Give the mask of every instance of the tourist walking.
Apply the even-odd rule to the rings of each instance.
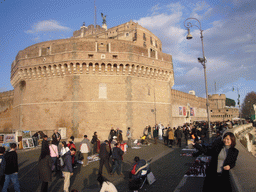
[[[153,127],[153,132],[154,142],[155,140],[154,144],[157,144],[158,135],[158,131],[156,127]]]
[[[16,151],[17,147],[16,143],[11,143],[10,146],[10,151],[5,154],[5,160],[6,164],[5,169],[5,180],[4,185],[2,191],[3,192],[7,192],[7,189],[9,185],[10,181],[11,180],[14,186],[14,188],[16,192],[20,192],[20,187],[18,177],[18,157]]]
[[[190,132],[188,128],[189,127],[186,127],[183,133],[184,133],[185,141],[187,147],[188,145],[188,140],[190,136]]]
[[[114,148],[113,149],[112,155],[113,167],[111,175],[115,175],[114,174],[116,170],[118,175],[123,175],[121,171],[122,159],[124,157],[122,157],[124,153],[121,149],[120,147],[120,143],[116,143]]]
[[[4,156],[5,150],[5,148],[4,147],[0,147],[0,192],[2,189],[5,181],[5,177],[4,173],[6,164]]]
[[[54,132],[52,136],[52,140],[54,143],[55,144],[58,146],[61,139],[61,137],[60,132],[59,134],[57,129],[55,130],[54,131]]]
[[[131,127],[128,127],[127,134],[126,135],[128,139],[128,148],[129,146],[131,149],[132,145],[131,147],[132,143],[132,141],[131,137],[132,139],[132,134],[130,128]]]
[[[97,147],[98,143],[98,139],[97,132],[94,132],[94,134],[92,138],[91,143],[93,145],[92,148],[92,154],[98,153],[97,152],[98,145]]]
[[[50,144],[49,148],[50,152],[50,156],[52,160],[52,166],[51,170],[53,171],[57,171],[57,158],[59,157],[58,148],[55,144],[51,143],[53,144]]]
[[[90,153],[90,143],[88,137],[87,139],[87,135],[84,135],[84,139],[81,141],[80,150],[83,156],[83,165],[84,167],[88,165],[88,161],[87,156],[88,158],[88,153]]]
[[[64,177],[64,185],[63,192],[69,192],[70,182],[70,178],[73,174],[72,162],[71,155],[74,155],[76,151],[76,149],[72,148],[72,149],[64,154],[64,168],[63,166],[62,170]]]
[[[41,191],[42,192],[48,192],[48,182],[51,182],[52,180],[52,158],[50,156],[50,151],[49,147],[45,146],[47,148],[42,148],[40,157],[39,158],[38,166],[39,174],[39,179],[42,180]]]
[[[172,148],[173,144],[174,137],[174,133],[172,128],[169,128],[168,135],[168,142],[170,147]]]
[[[102,175],[103,164],[104,165],[105,165],[106,168],[109,175],[111,173],[111,169],[109,164],[110,150],[108,142],[108,140],[105,140],[100,146],[100,152],[99,154],[100,162],[98,174],[101,175]]]
[[[178,127],[178,129],[176,131],[177,144],[180,148],[181,146],[181,144],[182,132],[180,127]]]
[[[151,126],[149,124],[148,129],[148,137],[149,139],[149,135],[151,140],[152,137]]]
[[[36,132],[32,137],[34,144],[35,147],[38,146],[38,132]]]

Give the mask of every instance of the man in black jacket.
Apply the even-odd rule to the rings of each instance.
[[[54,132],[54,134],[52,136],[52,142],[56,145],[58,146],[61,139],[61,137],[60,132],[59,134],[57,128]]]
[[[5,182],[3,187],[2,192],[7,192],[7,189],[9,185],[10,180],[11,180],[14,186],[14,188],[16,192],[20,192],[20,189],[18,177],[18,157],[16,151],[17,147],[16,143],[11,143],[10,146],[11,150],[5,154],[6,167],[5,168]]]
[[[76,149],[72,148],[72,149],[64,154],[64,168],[63,166],[62,170],[64,177],[64,190],[62,191],[67,192],[69,191],[70,181],[70,176],[74,175],[73,174],[72,162],[71,155],[74,155],[76,151]]]
[[[105,166],[109,175],[111,173],[111,169],[109,164],[110,150],[109,145],[107,140],[104,141],[106,142],[103,142],[100,146],[100,151],[99,155],[100,161],[99,171],[98,174],[101,175],[102,175],[103,164],[104,165],[105,163]]]

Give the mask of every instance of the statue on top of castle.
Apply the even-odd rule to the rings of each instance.
[[[106,24],[106,17],[107,15],[104,16],[102,12],[101,15],[101,16],[103,20],[102,24]]]

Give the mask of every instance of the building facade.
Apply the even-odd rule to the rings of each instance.
[[[40,130],[47,131],[66,126],[68,136],[81,137],[85,134],[92,135],[95,130],[103,141],[105,140],[111,128],[119,128],[126,131],[127,127],[132,127],[134,137],[139,137],[146,125],[160,124],[175,126],[196,120],[207,120],[205,98],[199,98],[193,95],[173,90],[174,78],[172,56],[162,52],[162,43],[153,33],[132,21],[107,29],[106,23],[102,26],[84,25],[78,30],[74,32],[72,38],[49,41],[35,44],[20,51],[12,64],[11,81],[14,90],[9,92],[9,105],[5,98],[0,113],[0,118],[4,119],[7,113],[4,108],[9,108],[9,120],[3,120],[1,124],[0,130],[28,130],[35,131]],[[0,96],[6,94],[0,92]]]

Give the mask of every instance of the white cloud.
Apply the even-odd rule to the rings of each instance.
[[[42,32],[61,31],[66,31],[70,30],[70,28],[60,25],[59,22],[58,22],[54,20],[43,20],[45,21],[40,21],[36,23],[31,27],[33,28],[24,32],[32,34]]]

